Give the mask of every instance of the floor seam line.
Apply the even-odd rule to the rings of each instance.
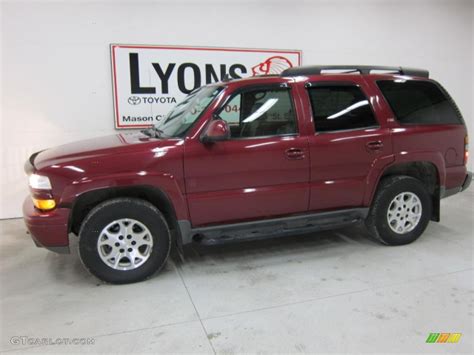
[[[130,330],[127,330],[119,332],[115,332],[93,336],[91,337],[97,337],[97,338],[110,336],[123,334],[137,332],[156,329],[172,326],[185,324],[190,323],[197,322],[197,320],[188,320],[184,321],[176,322],[149,327]]]
[[[224,315],[212,317],[202,318],[204,321],[217,319],[224,318],[237,315],[262,311],[295,305],[318,301],[323,300],[355,294],[371,291],[383,289],[391,287],[398,286],[410,283],[435,277],[445,276],[466,271],[473,270],[473,268],[469,268],[461,270],[440,274],[435,274],[428,276],[420,278],[414,279],[404,282],[388,285],[364,289],[343,293],[316,298],[309,299],[293,302],[277,305],[259,308],[251,310],[239,312],[232,313]]]
[[[216,355],[216,351],[212,343],[206,328],[205,327],[203,323],[203,321],[195,304],[190,293],[183,276],[181,267],[177,264],[175,264],[177,271],[190,300],[195,310],[195,311],[200,323],[203,330],[206,338],[212,350],[214,355]]]

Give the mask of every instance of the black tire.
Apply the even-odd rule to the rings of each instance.
[[[117,284],[131,283],[141,281],[149,277],[164,266],[170,253],[171,243],[171,235],[166,221],[161,213],[155,206],[148,202],[137,198],[115,198],[104,202],[94,207],[84,220],[80,229],[79,251],[82,262],[91,273],[100,279],[107,282]],[[146,237],[148,241],[152,237],[152,246],[150,246],[148,259],[134,269],[128,270],[118,270],[104,262],[99,254],[98,241],[101,231],[112,222],[122,219],[131,219],[137,221],[146,227],[151,235]],[[121,259],[126,261],[131,259]]]
[[[404,245],[412,242],[419,238],[426,228],[431,218],[432,212],[432,203],[431,196],[422,182],[415,178],[407,176],[398,175],[386,177],[381,180],[365,223],[371,235],[384,244],[389,245]],[[416,195],[421,203],[421,217],[418,223],[414,229],[403,234],[395,232],[389,225],[387,213],[391,203],[394,198],[404,192],[409,192]]]

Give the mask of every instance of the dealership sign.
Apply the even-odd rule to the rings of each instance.
[[[270,74],[278,74],[290,67],[301,65],[302,52],[297,50],[255,49],[188,47],[140,45],[129,45],[111,44],[111,51],[115,124],[116,128],[133,128],[146,127],[158,122],[178,103],[189,93],[200,86],[220,81],[226,77],[233,78],[240,78],[257,75]]]

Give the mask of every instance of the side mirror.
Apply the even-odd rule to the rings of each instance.
[[[230,130],[229,126],[227,122],[221,119],[211,120],[210,122],[201,136],[201,142],[206,143],[211,143],[219,141],[224,141],[230,139]]]

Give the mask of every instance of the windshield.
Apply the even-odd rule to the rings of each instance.
[[[181,102],[174,107],[165,117],[162,121],[155,125],[155,130],[159,132],[159,134],[165,137],[182,137],[191,126],[194,123],[222,89],[220,86],[204,86],[191,93]]]

